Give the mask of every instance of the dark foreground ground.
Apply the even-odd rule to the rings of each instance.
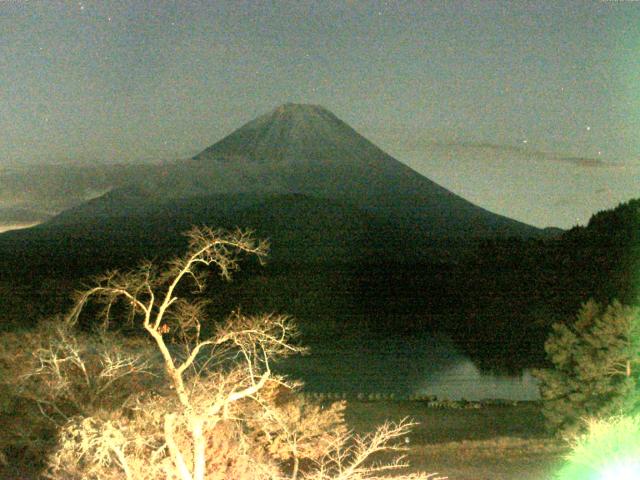
[[[471,409],[433,408],[420,401],[384,401],[368,402],[353,400],[348,402],[346,418],[350,428],[359,433],[366,433],[388,420],[395,421],[410,417],[418,423],[407,439],[408,459],[412,471],[438,472],[452,480],[545,480],[553,478],[553,472],[557,470],[567,449],[566,445],[548,436],[545,432],[539,405],[535,403],[520,403],[516,405],[497,405]],[[38,478],[37,459],[24,457],[20,451],[5,451],[9,465],[0,466],[0,479],[11,480],[34,480]],[[0,415],[0,437],[13,436],[17,433],[16,429],[30,428],[20,417],[25,405],[16,405],[14,412]],[[44,437],[54,432],[40,432]],[[6,438],[0,438],[6,446]]]
[[[544,480],[551,479],[562,463],[562,457],[567,451],[566,445],[546,434],[539,405],[535,403],[521,403],[517,405],[489,406],[476,409],[439,409],[426,407],[424,403],[415,401],[377,402],[353,402],[348,403],[347,418],[348,425],[358,432],[367,432],[387,420],[397,421],[409,416],[419,423],[413,430],[409,438],[407,455],[412,471],[436,472],[453,480]]]

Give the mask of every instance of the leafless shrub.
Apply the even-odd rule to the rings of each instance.
[[[273,359],[302,351],[290,341],[298,334],[290,318],[279,315],[246,316],[234,311],[227,320],[214,327],[212,336],[203,337],[204,301],[185,297],[185,287],[191,285],[198,293],[204,288],[206,267],[214,266],[225,280],[238,268],[238,256],[242,253],[265,257],[268,245],[255,241],[249,232],[237,231],[231,233],[196,227],[189,232],[188,254],[169,263],[163,271],[148,262],[132,272],[110,272],[97,279],[96,285],[78,294],[74,309],[58,324],[47,342],[31,351],[31,368],[23,378],[24,389],[46,407],[42,411],[60,424],[58,447],[48,458],[48,477],[55,479],[136,479],[207,480],[227,478],[332,480],[379,479],[405,466],[398,440],[406,435],[412,423],[386,424],[368,436],[353,435],[344,427],[344,402],[324,408],[306,402],[294,392],[297,386],[271,372]],[[145,331],[158,355],[142,344],[139,351],[118,347],[118,337],[109,330],[116,304],[128,306],[127,321]],[[75,328],[87,304],[95,299],[102,304],[99,335],[79,334]],[[401,454],[390,462],[372,463],[370,458],[386,452]],[[416,474],[394,478],[428,479],[434,475]],[[138,382],[145,378],[154,379],[141,388]]]

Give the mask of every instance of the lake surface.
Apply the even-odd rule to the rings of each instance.
[[[519,375],[501,375],[482,372],[443,335],[425,334],[400,337],[379,334],[364,333],[345,337],[333,337],[310,345],[311,351],[309,355],[286,359],[277,366],[278,371],[303,381],[307,390],[328,393],[393,393],[400,398],[415,394],[434,395],[441,399],[460,400],[504,399],[515,400],[538,400],[539,396],[537,383],[528,370]]]

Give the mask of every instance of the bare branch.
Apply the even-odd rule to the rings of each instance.
[[[75,304],[49,343],[34,349],[31,379],[40,382],[43,409],[63,420],[58,449],[49,457],[49,468],[59,478],[141,479],[203,480],[215,474],[216,478],[253,478],[261,480],[303,479],[312,480],[360,480],[381,478],[406,466],[403,447],[393,442],[406,434],[413,423],[404,420],[397,424],[386,423],[369,436],[352,435],[344,426],[344,404],[337,404],[327,409],[302,403],[293,393],[294,385],[283,378],[274,376],[270,366],[275,358],[305,352],[293,343],[299,332],[289,317],[282,315],[244,315],[236,311],[214,329],[211,337],[203,338],[207,301],[183,297],[186,285],[195,286],[196,293],[204,291],[207,269],[213,267],[227,281],[238,268],[239,255],[248,253],[262,262],[269,246],[253,238],[252,232],[237,230],[232,233],[198,226],[187,233],[189,248],[184,256],[170,261],[161,272],[148,262],[129,272],[109,272],[96,279],[96,285],[77,294]],[[118,349],[110,335],[110,318],[125,309],[128,322],[139,325],[156,352]],[[102,304],[100,336],[88,337],[73,330],[90,301]],[[371,456],[382,452],[398,452],[398,457],[387,463],[371,464]],[[147,390],[134,382],[144,375],[165,382]],[[396,478],[426,479],[433,477],[415,474]],[[69,415],[60,405],[75,407]],[[162,368],[165,374],[153,377]]]

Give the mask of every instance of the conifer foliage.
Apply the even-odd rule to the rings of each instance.
[[[544,346],[553,368],[535,371],[535,375],[539,379],[542,398],[544,402],[543,411],[550,429],[567,434],[576,433],[584,427],[584,419],[591,417],[602,417],[637,412],[640,406],[640,308],[624,305],[616,301],[605,307],[591,300],[583,305],[573,324],[556,323]]]

